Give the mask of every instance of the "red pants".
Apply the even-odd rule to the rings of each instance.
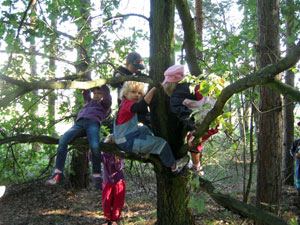
[[[196,153],[201,152],[203,148],[204,144],[204,143],[208,138],[217,133],[218,133],[218,126],[214,129],[210,129],[206,131],[208,133],[204,135],[203,134],[202,140],[199,145],[193,148],[194,151],[192,152]],[[187,140],[188,142],[191,137],[192,135],[190,132],[187,137]]]
[[[114,184],[104,182],[103,185],[102,197],[102,201],[104,216],[109,220],[114,221],[118,220],[121,215],[121,213],[123,208],[125,197],[125,191],[126,187],[124,179]]]

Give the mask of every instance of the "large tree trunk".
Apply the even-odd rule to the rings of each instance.
[[[175,5],[174,0],[161,1],[159,0],[151,0],[150,29],[150,75],[154,80],[161,81],[163,80],[163,73],[168,67],[174,63],[174,51],[173,47],[174,33],[174,17]],[[155,166],[155,170],[157,178],[157,225],[169,225],[180,224],[184,225],[189,224],[194,224],[194,218],[191,212],[188,208],[188,189],[187,185],[188,179],[180,175],[178,177],[171,174],[168,168],[159,169]],[[175,115],[170,112],[169,102],[168,98],[161,89],[155,96],[151,105],[151,116],[152,124],[155,135],[162,137],[168,141],[176,158],[177,158],[187,153],[180,153],[178,149],[183,145],[185,133],[182,127]],[[159,107],[160,114],[157,112]]]
[[[87,154],[88,150],[88,143],[87,145],[78,147],[76,147],[76,151],[73,151],[72,154],[71,167],[71,171],[69,175],[70,181],[73,187],[78,188],[85,188],[88,186],[89,182],[89,174],[90,176],[89,167]]]
[[[165,171],[156,171],[157,183],[157,225],[191,225],[195,224],[195,221],[191,211],[187,206],[189,199],[189,191],[188,184],[189,176],[172,176],[169,171],[163,170]]]
[[[282,104],[281,95],[265,86],[260,86],[260,108],[259,127],[258,150],[258,163],[257,186],[257,197],[256,202],[257,206],[278,214],[279,211],[279,204],[281,188],[281,176],[282,142]],[[279,52],[279,0],[258,0],[258,48],[258,62],[260,69],[279,60],[280,53]],[[279,74],[275,78],[280,79]]]
[[[294,106],[293,101],[286,97],[284,97],[284,143],[283,148],[284,146],[283,161],[283,183],[287,185],[294,185],[294,159],[290,156],[289,150],[293,143],[294,135]],[[291,53],[293,43],[290,43],[290,38],[294,28],[294,19],[295,12],[293,8],[294,2],[293,0],[287,0],[286,2],[288,7],[288,11],[286,17],[286,34],[287,56]],[[293,70],[286,71],[285,83],[293,87],[294,87],[294,80],[295,76]]]

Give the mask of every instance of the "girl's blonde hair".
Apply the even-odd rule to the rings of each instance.
[[[163,87],[166,94],[167,94],[170,98],[173,93],[178,83],[176,82],[168,82],[164,84]]]
[[[135,90],[141,92],[144,97],[145,93],[144,83],[135,81],[128,81],[126,82],[125,82],[120,92],[120,98],[121,100],[126,99],[125,96],[126,95],[132,90]]]

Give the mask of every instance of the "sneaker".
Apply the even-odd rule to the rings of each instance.
[[[46,186],[55,185],[61,183],[64,178],[65,178],[63,173],[56,173],[58,172],[52,174],[52,175],[45,183]]]
[[[185,156],[177,160],[176,161],[176,167],[173,169],[172,170],[173,173],[178,174],[179,174],[188,163],[189,161],[189,157],[190,156],[186,155]]]
[[[193,166],[191,169],[191,170],[199,175],[199,176],[203,176],[204,174],[204,173],[201,166],[200,165],[198,166]]]
[[[93,177],[93,180],[95,185],[95,189],[98,190],[102,190],[102,178],[100,177]]]

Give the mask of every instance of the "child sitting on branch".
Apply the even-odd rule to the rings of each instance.
[[[171,168],[171,171],[176,174],[180,173],[181,171],[188,162],[189,158],[187,155],[177,161],[175,159],[172,151],[168,143],[163,139],[153,135],[149,128],[146,126],[138,126],[137,113],[141,112],[144,113],[148,111],[148,107],[157,89],[155,86],[145,95],[144,88],[144,84],[140,82],[129,81],[124,83],[122,88],[120,94],[122,100],[118,111],[115,117],[114,126],[114,135],[115,143],[122,149],[127,152],[132,152],[138,154],[157,154],[164,166]]]

